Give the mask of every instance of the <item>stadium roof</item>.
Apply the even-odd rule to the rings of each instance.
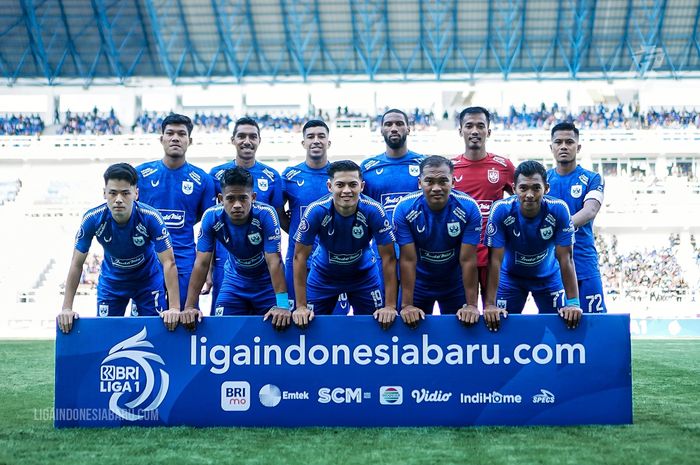
[[[282,81],[328,80],[332,81],[401,79],[408,80],[465,80],[490,75],[507,79],[575,79],[631,77],[681,77],[700,74],[700,47],[699,36],[700,2],[696,0],[495,0],[484,1],[304,0],[19,0],[4,3],[0,16],[0,74],[9,85],[26,78],[42,84],[126,82],[135,77],[166,77],[173,83],[207,83],[257,80]]]

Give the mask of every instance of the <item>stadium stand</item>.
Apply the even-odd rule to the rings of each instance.
[[[13,114],[0,116],[0,136],[23,136],[40,135],[44,132],[45,126],[44,122],[41,117],[37,114],[26,115],[22,114],[17,115]]]

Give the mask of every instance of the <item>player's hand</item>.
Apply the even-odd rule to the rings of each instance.
[[[63,309],[57,316],[57,321],[59,328],[64,334],[68,334],[71,330],[73,325],[73,321],[79,319],[79,315],[71,309]]]
[[[470,326],[475,324],[478,322],[480,315],[477,307],[473,305],[469,305],[465,304],[456,313],[457,318],[463,325]]]
[[[161,317],[166,327],[170,331],[174,331],[176,328],[180,320],[180,310],[175,308],[160,312],[160,317]]]
[[[305,306],[298,306],[292,313],[292,318],[295,324],[301,329],[306,329],[314,318],[314,312]]]
[[[582,309],[578,307],[574,306],[566,306],[559,309],[558,312],[560,316],[564,319],[569,329],[575,329],[579,324],[582,317]]]
[[[263,321],[267,321],[271,316],[271,323],[276,330],[281,331],[285,330],[290,326],[292,318],[292,313],[288,309],[276,306],[273,306],[264,316]]]
[[[400,315],[404,323],[413,329],[417,328],[420,321],[421,320],[425,319],[425,312],[421,309],[412,305],[407,305],[401,309]]]
[[[199,309],[192,307],[186,307],[180,314],[180,321],[187,330],[192,331],[196,329],[197,324],[202,322],[203,313]]]
[[[500,327],[500,315],[502,314],[504,319],[507,318],[508,312],[504,309],[500,309],[493,305],[486,305],[484,312],[484,318],[487,328],[491,331],[497,331]]]
[[[200,293],[200,295],[206,295],[210,293],[213,287],[213,282],[208,276],[204,284]]]
[[[380,326],[385,330],[387,329],[392,325],[398,314],[398,312],[395,307],[391,306],[387,306],[375,311],[373,315],[375,319],[379,322]]]

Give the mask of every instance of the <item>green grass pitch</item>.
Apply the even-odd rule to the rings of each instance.
[[[291,429],[269,428],[185,428],[55,429],[46,414],[53,407],[53,341],[0,342],[0,464],[142,464],[146,465],[191,463],[204,464],[356,464],[360,465],[409,464],[445,465],[450,464],[526,465],[533,464],[645,464],[700,464],[700,340],[633,340],[634,425],[627,426],[411,428],[313,428]]]

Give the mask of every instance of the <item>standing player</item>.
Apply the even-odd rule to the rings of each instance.
[[[66,281],[62,310],[57,318],[59,327],[65,334],[71,330],[73,322],[79,315],[72,310],[75,295],[93,236],[104,247],[104,256],[97,291],[97,313],[99,317],[114,316],[123,316],[129,299],[135,302],[140,316],[161,316],[169,330],[174,330],[179,321],[180,309],[178,282],[178,274],[169,234],[163,219],[156,209],[138,202],[137,173],[131,165],[124,163],[110,165],[104,174],[106,203],[87,211],[84,215],[76,239],[74,252]],[[165,294],[166,288],[170,297],[170,309],[163,311],[166,305]]]
[[[331,163],[328,170],[327,188],[331,193],[308,206],[295,235],[294,280],[296,299],[296,309],[293,313],[294,322],[304,329],[316,314],[330,314],[340,294],[345,292],[357,315],[373,313],[384,329],[392,324],[397,314],[395,303],[397,294],[396,263],[392,227],[380,204],[361,194],[364,184],[359,166],[351,161],[344,160]],[[369,245],[372,238],[376,242],[383,262],[383,272],[386,291],[386,300],[374,257]],[[312,258],[311,270],[307,274],[307,261],[317,239],[319,244]]]
[[[396,109],[390,109],[385,112],[381,119],[381,133],[385,142],[385,153],[366,159],[361,163],[362,177],[365,183],[364,194],[368,196],[381,204],[389,219],[392,219],[393,211],[402,196],[415,191],[420,170],[420,163],[425,157],[407,149],[407,138],[410,132],[408,116],[403,111]],[[381,273],[382,265],[381,258],[377,263]],[[377,253],[377,248],[373,245],[373,251]]]
[[[563,201],[545,195],[548,189],[545,167],[535,161],[524,161],[515,170],[515,195],[494,203],[487,225],[486,244],[489,248],[489,276],[484,313],[484,318],[489,329],[493,331],[498,329],[500,322],[500,314],[521,313],[528,295],[532,293],[540,313],[559,313],[565,320],[569,328],[575,328],[579,323],[582,312],[580,306],[576,274],[573,262],[574,229],[568,208]]]
[[[158,209],[164,219],[171,237],[177,266],[181,306],[185,303],[190,275],[195,258],[194,225],[199,222],[204,211],[215,204],[214,184],[210,176],[203,170],[187,162],[185,153],[192,142],[191,135],[193,125],[189,117],[178,114],[171,114],[162,121],[160,141],[163,147],[164,153],[163,159],[139,165],[136,169],[139,175],[139,200]]]
[[[329,128],[322,120],[310,120],[303,126],[302,133],[303,137],[302,144],[306,151],[305,161],[295,166],[286,168],[282,174],[284,198],[288,203],[288,210],[278,211],[282,227],[289,235],[285,264],[285,276],[290,299],[289,306],[293,308],[295,299],[293,279],[293,261],[295,245],[294,236],[306,209],[311,203],[328,194],[327,184],[328,176],[328,162],[327,151],[331,144],[329,137]]]
[[[195,309],[198,297],[207,275],[216,242],[221,243],[228,255],[224,278],[214,312],[216,316],[229,315],[265,315],[265,319],[271,316],[273,325],[279,329],[287,328],[291,321],[291,314],[287,308],[288,298],[280,247],[280,227],[276,212],[268,205],[255,201],[256,195],[253,189],[253,177],[247,170],[237,167],[225,171],[221,177],[222,204],[207,210],[203,218],[197,246],[197,256],[190,281],[185,313],[189,317],[194,314],[201,321],[201,313]],[[195,322],[189,319],[188,324]]]
[[[453,163],[442,156],[430,156],[420,164],[419,186],[422,190],[403,197],[394,211],[393,219],[396,239],[400,247],[401,297],[401,316],[404,322],[414,327],[424,318],[426,308],[430,312],[437,300],[442,314],[456,314],[461,322],[471,325],[479,320],[479,312],[477,307],[478,291],[476,247],[480,240],[481,226],[481,217],[477,203],[466,194],[453,191]]]
[[[454,159],[454,168],[455,188],[470,195],[478,203],[482,216],[482,243],[488,218],[493,202],[504,198],[504,194],[513,194],[513,181],[514,165],[506,158],[486,152],[486,140],[491,135],[490,124],[490,113],[483,107],[467,107],[460,114],[460,123],[459,134],[463,137],[465,145],[465,152]],[[481,243],[477,248],[479,285],[483,301],[486,295],[488,262],[488,249]]]
[[[228,169],[240,167],[249,171],[253,178],[253,189],[256,194],[256,201],[270,205],[277,210],[283,208],[283,188],[280,174],[274,169],[256,160],[256,153],[261,142],[259,125],[254,119],[247,117],[242,117],[235,122],[233,133],[231,141],[236,150],[236,156],[234,160],[212,168],[209,174],[214,177],[216,193],[221,194],[220,180],[224,172]],[[223,278],[225,260],[228,255],[225,248],[218,244],[216,246],[214,265],[212,273],[212,308],[214,308]]]
[[[551,150],[556,162],[556,168],[548,171],[548,180],[550,187],[549,195],[561,199],[566,202],[572,214],[572,221],[576,229],[574,249],[574,260],[578,281],[579,293],[582,299],[584,311],[591,313],[607,313],[606,309],[593,232],[593,222],[601,207],[604,193],[604,183],[600,175],[579,166],[577,162],[577,154],[580,149],[578,129],[572,123],[559,123],[551,129]]]

